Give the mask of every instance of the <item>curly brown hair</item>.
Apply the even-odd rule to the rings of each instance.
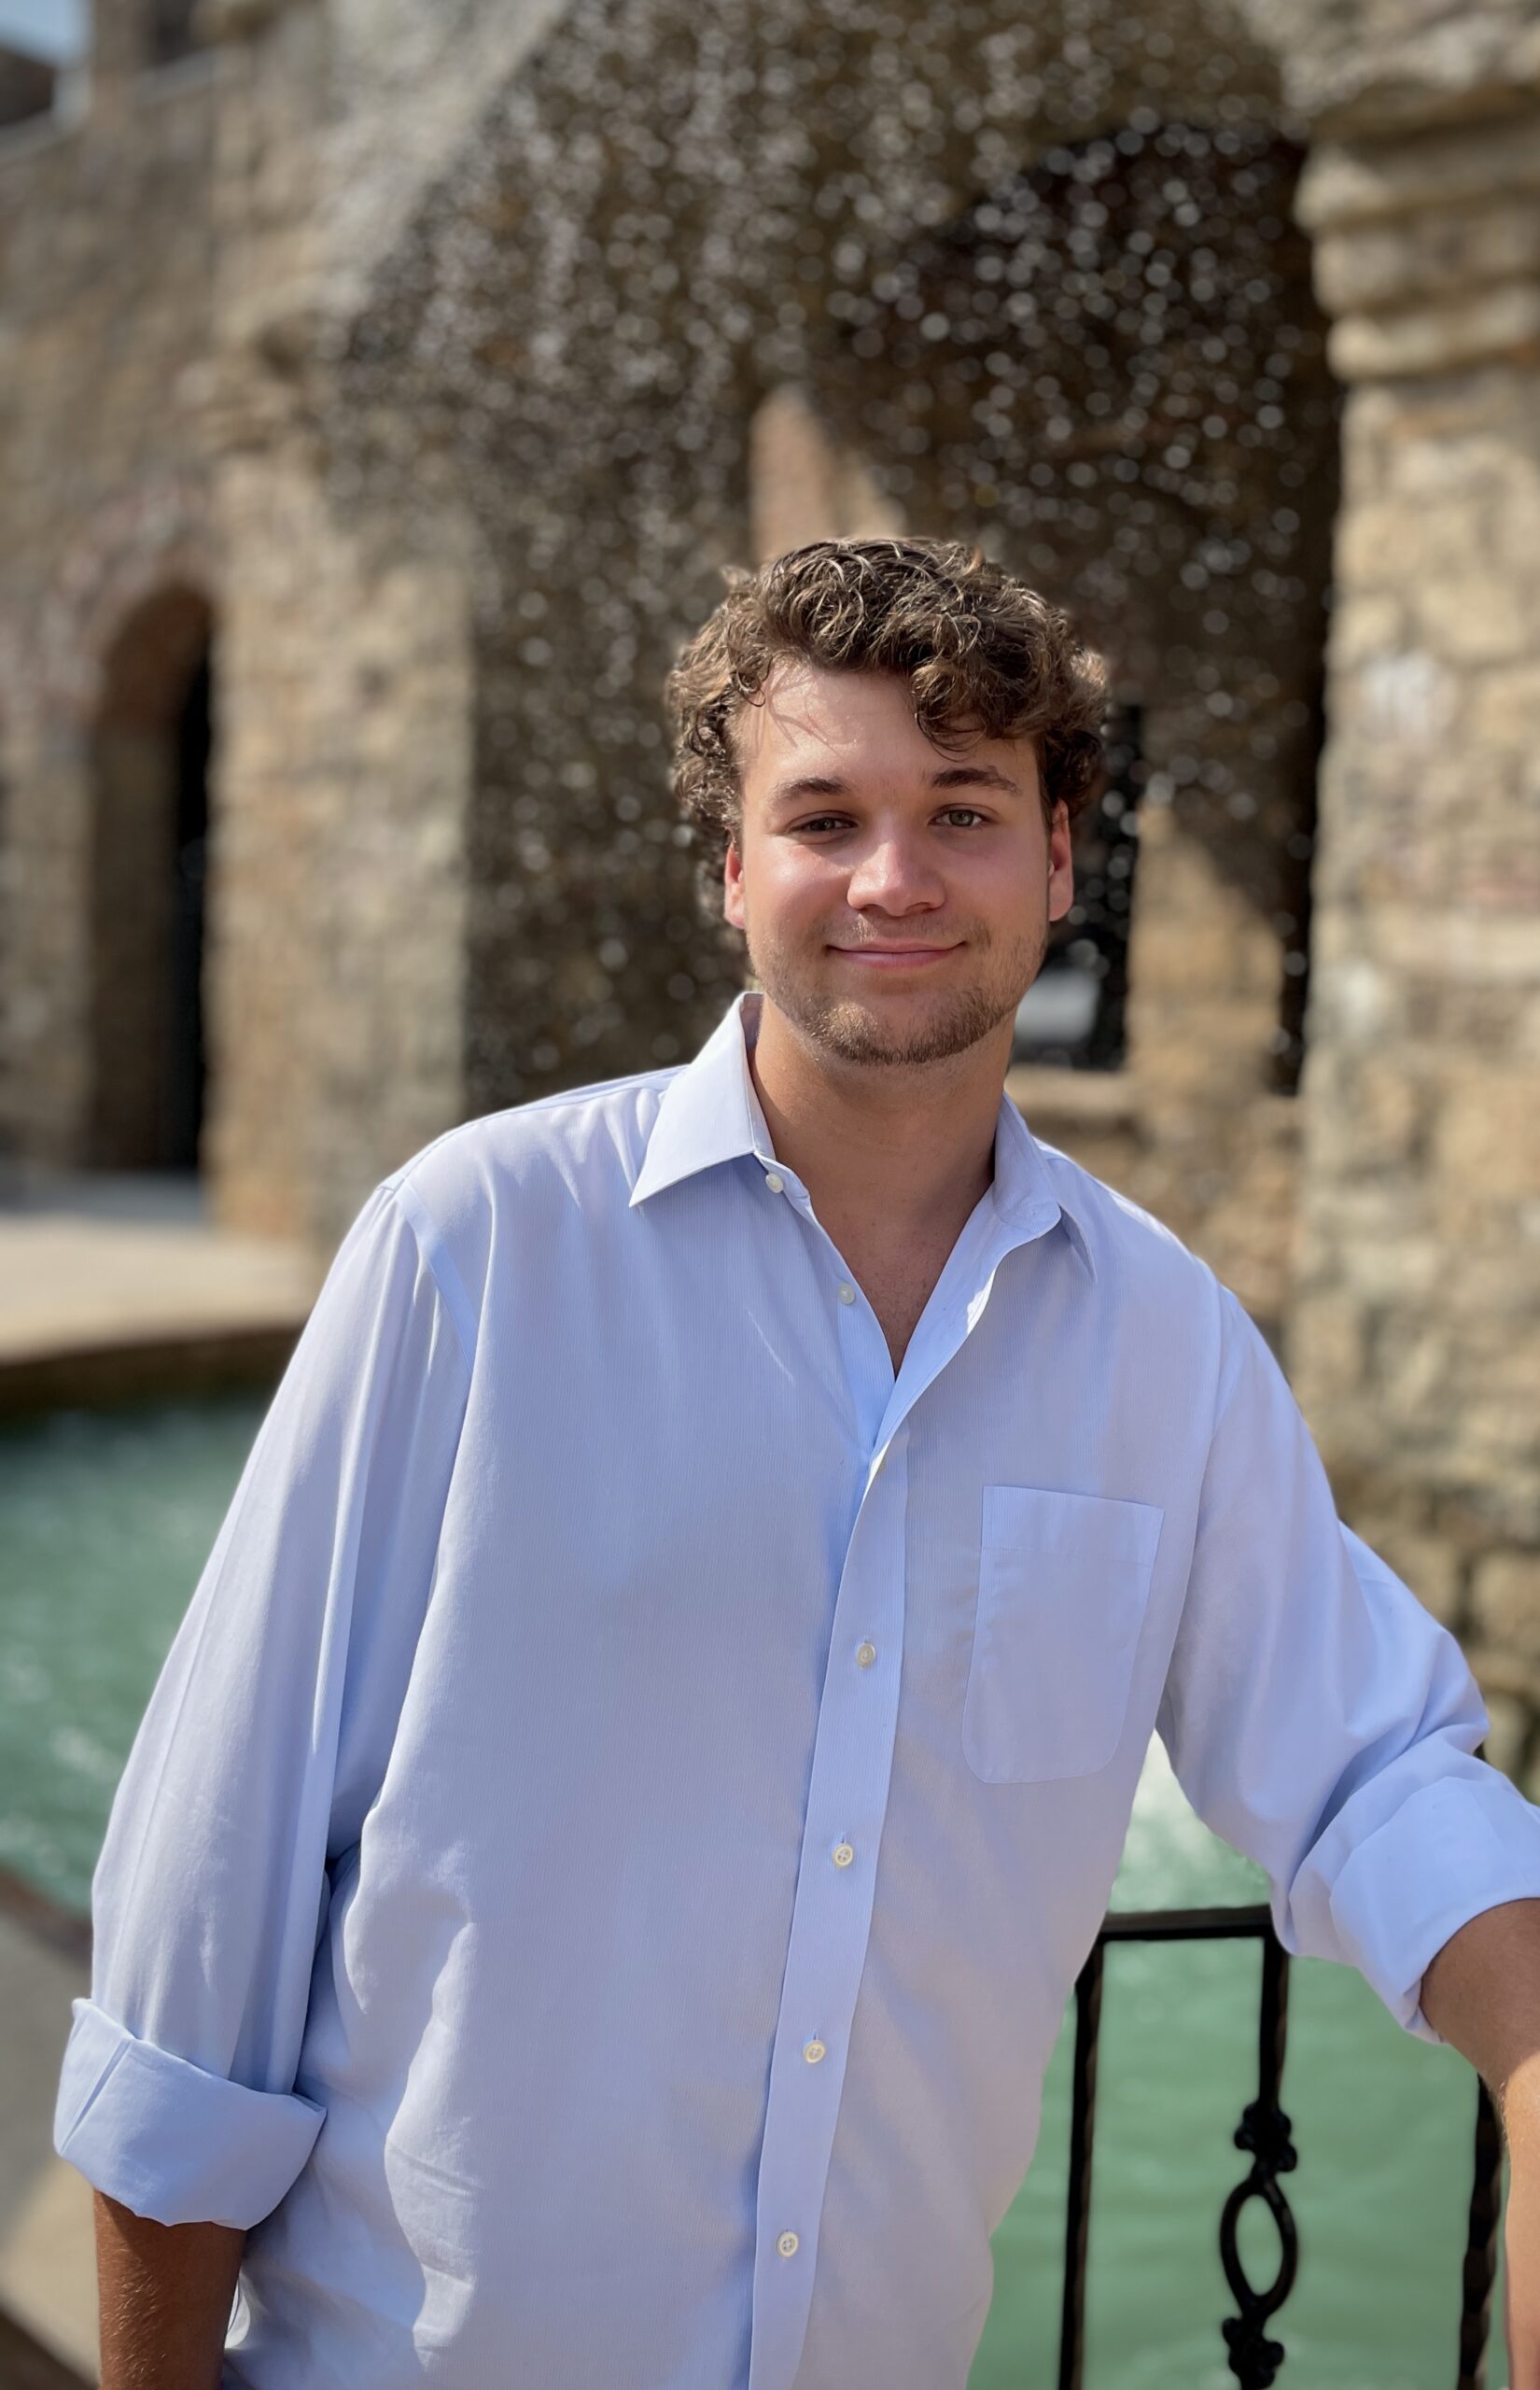
[[[679,809],[705,846],[698,879],[708,908],[719,900],[721,860],[741,825],[741,796],[731,733],[744,705],[759,702],[773,665],[785,656],[840,670],[901,673],[908,677],[917,724],[938,748],[956,748],[974,737],[1032,738],[1038,758],[1045,823],[1062,799],[1073,822],[1101,783],[1107,680],[1103,659],[1079,642],[1067,614],[967,544],[926,539],[824,540],[787,553],[753,572],[729,568],[727,595],[680,652],[665,687],[673,729],[672,784]]]

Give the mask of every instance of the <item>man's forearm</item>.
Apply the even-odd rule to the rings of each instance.
[[[1540,2054],[1540,1898],[1508,1902],[1477,1916],[1450,1938],[1427,1967],[1421,1989],[1421,2008],[1435,2031],[1477,2067],[1500,2102],[1521,2067]]]
[[[1475,2064],[1493,2093],[1502,2116],[1510,2163],[1505,2243],[1507,2259],[1506,2322],[1513,2390],[1540,2390],[1540,1898],[1504,1904],[1471,1919],[1438,1952],[1422,1977],[1421,2006],[1434,2030]]]
[[[102,2390],[218,2390],[225,2340],[245,2238],[245,2231],[207,2222],[168,2226],[143,2217],[97,2191],[94,2203],[99,2297]]]

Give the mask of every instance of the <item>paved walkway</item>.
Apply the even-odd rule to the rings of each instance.
[[[0,1366],[46,1352],[299,1325],[315,1296],[321,1272],[302,1249],[287,1243],[217,1230],[206,1223],[196,1181],[159,1175],[30,1175],[13,1187],[0,1184]]]
[[[0,1410],[197,1389],[245,1376],[271,1384],[313,1300],[322,1273],[313,1258],[288,1244],[216,1231],[206,1222],[196,1183],[174,1177],[43,1174],[0,1177]],[[94,2249],[91,2186],[52,2150],[52,2113],[73,1997],[90,1989],[84,1949],[9,1885],[0,1905],[0,2381],[97,2380]],[[32,2361],[9,2324],[38,2344]],[[42,2351],[71,2369],[55,2377]]]
[[[83,2175],[53,2153],[52,2116],[63,2050],[70,2028],[72,1998],[89,1992],[89,1961],[49,1944],[34,1926],[0,1908],[0,2012],[6,2023],[0,2048],[0,2312],[86,2383],[97,2380],[96,2303],[91,2191]]]

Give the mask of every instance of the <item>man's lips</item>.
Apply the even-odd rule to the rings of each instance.
[[[959,950],[959,941],[945,947],[924,946],[833,946],[832,949],[859,963],[871,966],[894,968],[926,963]]]

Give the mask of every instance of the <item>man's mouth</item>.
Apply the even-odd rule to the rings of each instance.
[[[903,946],[889,945],[833,946],[832,949],[860,963],[876,967],[911,967],[931,963],[958,950],[960,941],[944,947],[913,945]]]

